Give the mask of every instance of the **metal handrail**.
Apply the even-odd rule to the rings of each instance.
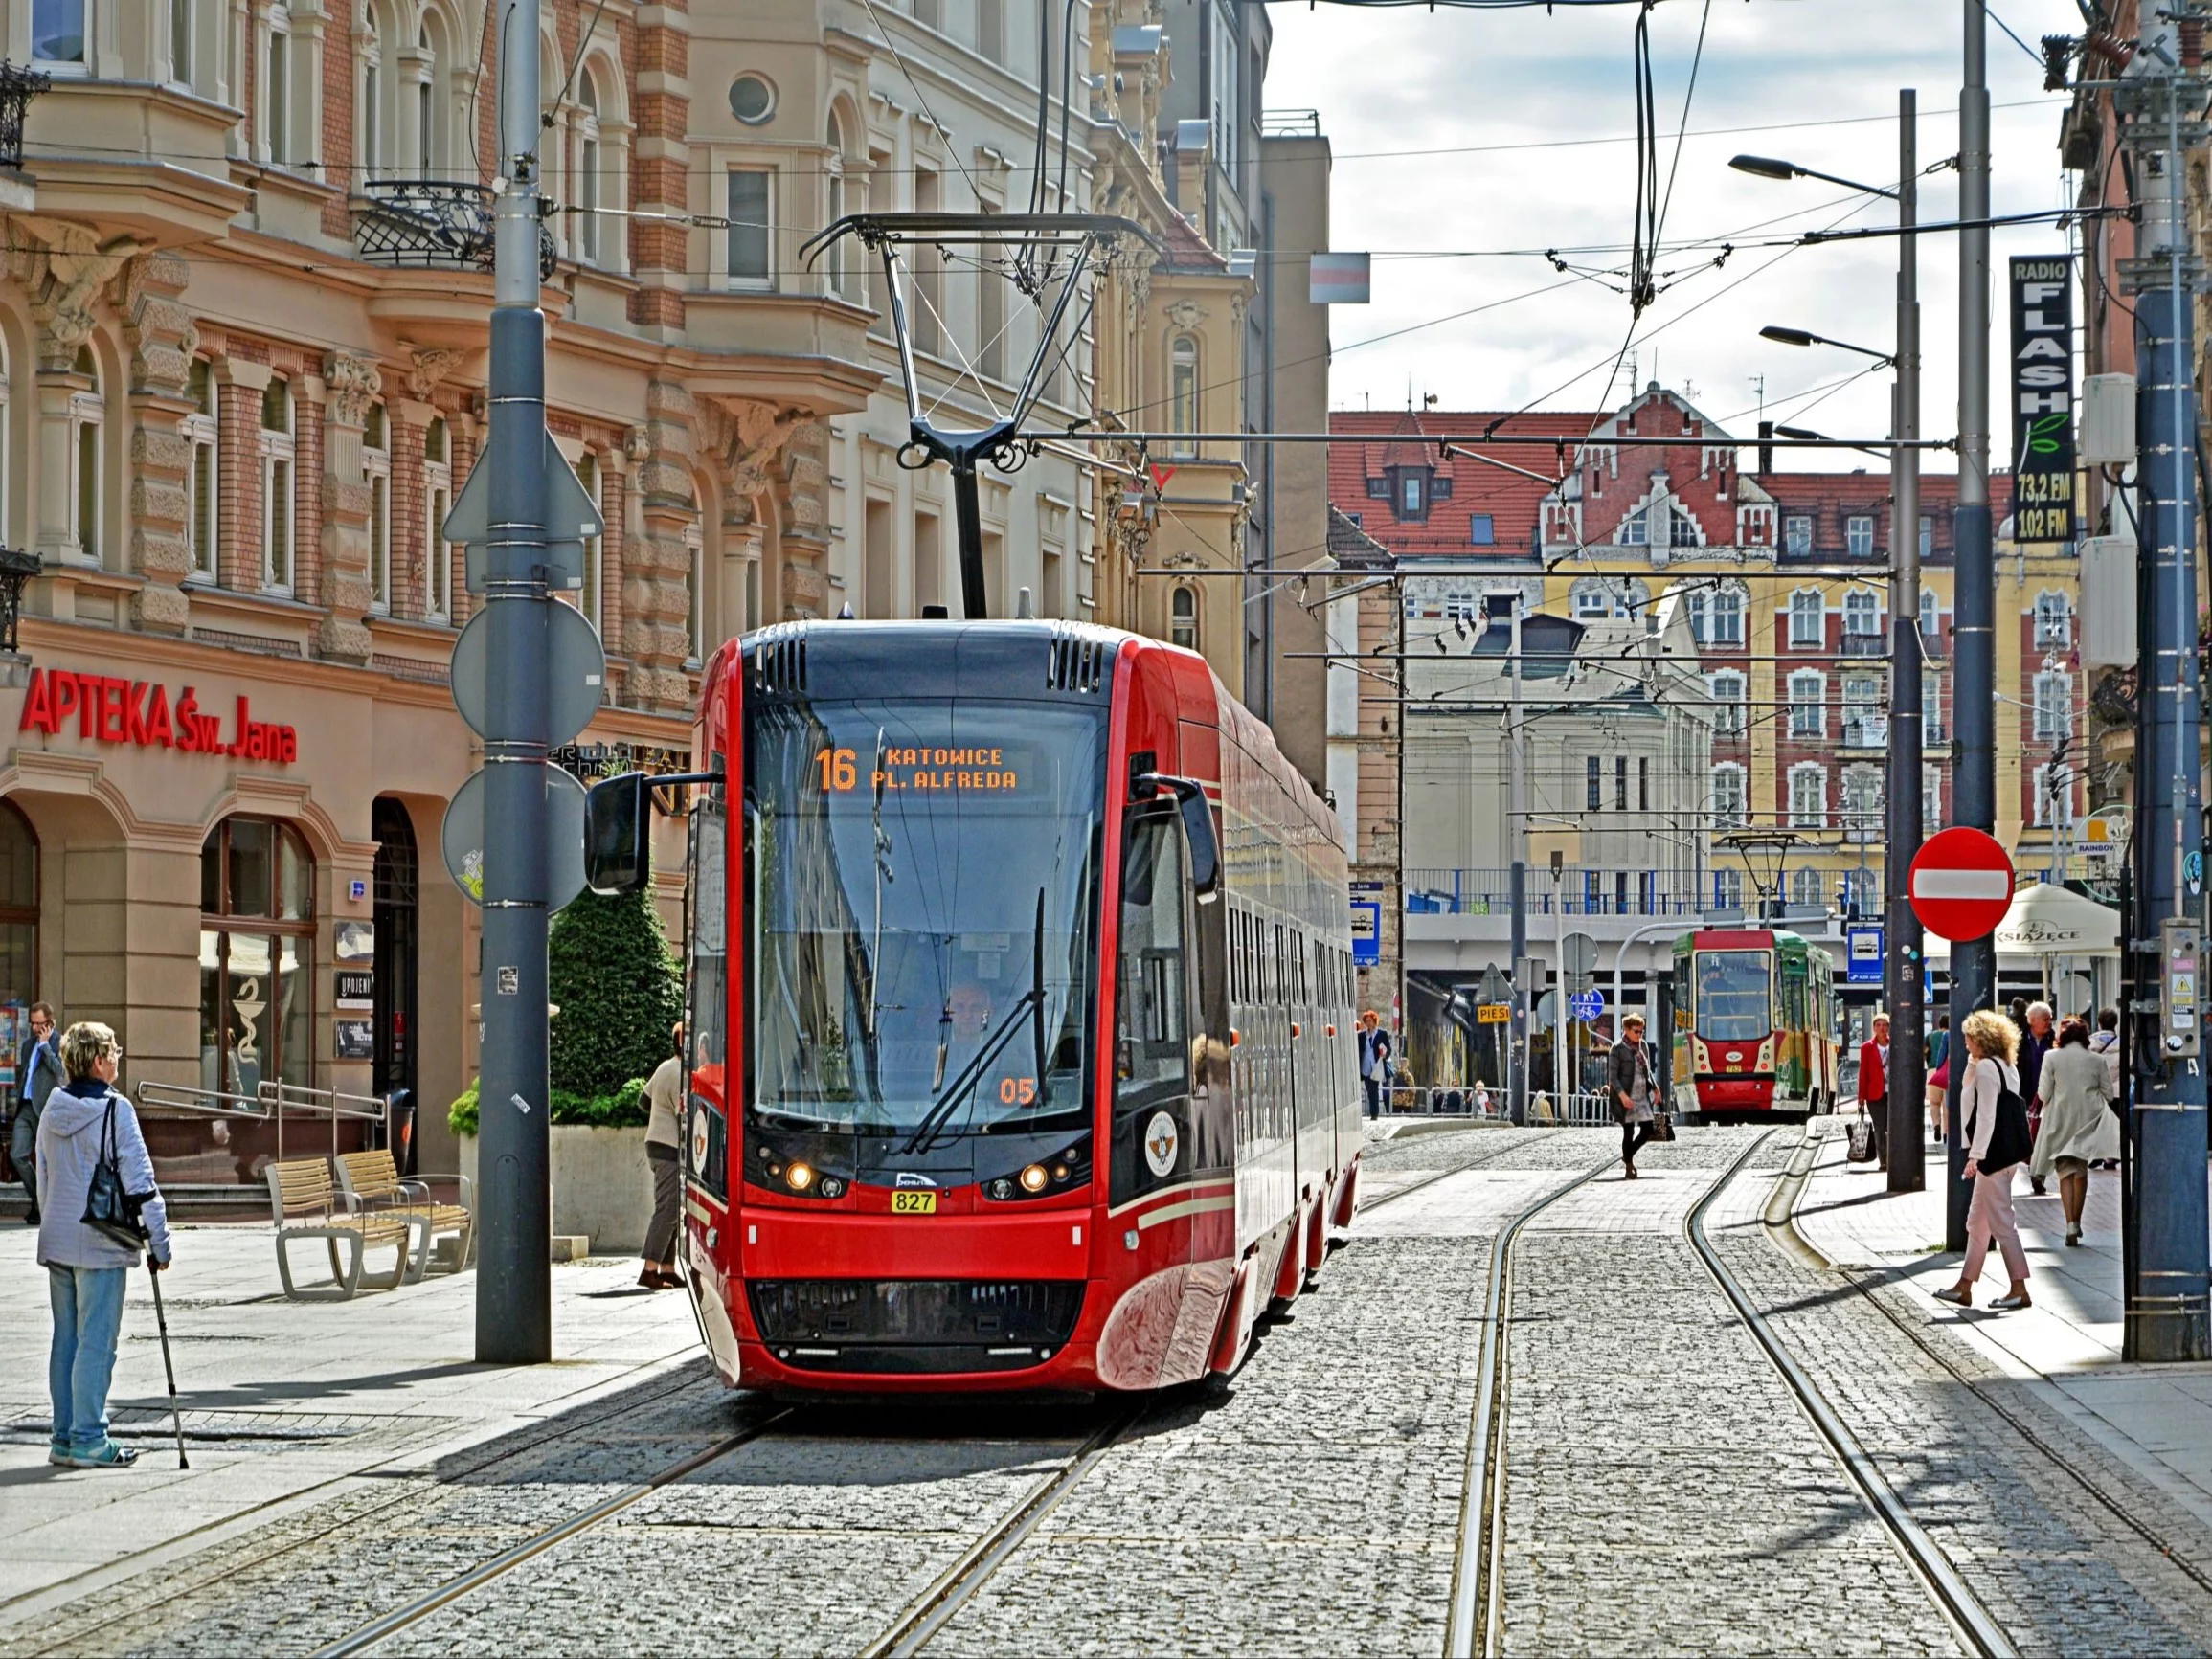
[[[244,1117],[267,1122],[272,1114],[262,1102],[253,1097],[153,1081],[139,1083],[132,1091],[140,1105],[204,1113],[210,1115]],[[211,1102],[233,1104],[205,1104]]]
[[[389,1132],[389,1105],[385,1100],[331,1089],[321,1089],[266,1079],[258,1086],[258,1098],[274,1110],[276,1115],[279,1162],[283,1157],[283,1117],[287,1109],[296,1115],[327,1116],[331,1127],[330,1157],[339,1156],[340,1126],[343,1120],[380,1122]]]

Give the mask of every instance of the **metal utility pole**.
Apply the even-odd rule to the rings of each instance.
[[[2192,306],[2204,268],[2193,252],[2182,192],[2184,158],[2207,143],[2203,77],[2183,59],[2180,12],[2198,12],[2192,4],[2145,13],[2141,47],[2124,73],[2118,100],[2141,193],[2138,258],[2122,268],[2136,307],[2141,484],[2133,911],[2127,947],[2143,966],[2133,977],[2140,995],[2130,1014],[2149,1039],[2135,1047],[2133,1105],[2134,1275],[2125,1311],[2124,1356],[2139,1361],[2202,1360],[2212,1347],[2207,1300],[2206,1087],[2201,1052],[2202,863],[2201,712],[2197,634],[2195,460],[2198,428]]]
[[[500,13],[494,306],[490,322],[488,488],[486,719],[485,751],[486,826],[481,967],[479,1245],[475,1355],[480,1363],[532,1363],[552,1358],[549,1168],[547,754],[549,670],[544,316],[540,307],[539,0],[515,0]]]
[[[1516,590],[1507,596],[1510,612],[1508,735],[1510,763],[1508,844],[1510,853],[1509,891],[1511,908],[1510,960],[1513,976],[1509,1043],[1513,1056],[1509,1100],[1509,1119],[1518,1126],[1527,1121],[1528,1087],[1528,1020],[1535,990],[1524,968],[1528,953],[1527,922],[1527,805],[1525,761],[1525,734],[1523,722],[1522,673],[1524,593]]]
[[[1988,219],[1990,192],[1989,98],[1986,83],[1986,0],[1964,0],[1964,81],[1960,101],[1960,289],[1958,486],[1954,528],[1953,822],[1995,834],[1995,564],[1988,485],[1990,278]],[[1952,945],[1950,1011],[1954,1043],[1968,1013],[1995,1005],[1995,944],[1986,939]],[[1965,1154],[1955,1110],[1949,1117],[1946,1248],[1964,1250],[1970,1188],[1962,1175]]]
[[[1916,91],[1900,91],[1899,271],[1897,280],[1896,370],[1892,482],[1891,684],[1888,738],[1888,823],[1885,860],[1890,1056],[1885,1083],[1888,1092],[1888,1191],[1920,1191],[1925,1186],[1924,1107],[1924,940],[1909,901],[1907,871],[1921,842],[1923,828],[1923,732],[1919,459],[1920,376],[1916,236],[1917,193]]]

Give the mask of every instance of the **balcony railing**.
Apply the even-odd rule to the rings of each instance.
[[[1840,636],[1840,654],[1845,657],[1865,658],[1884,657],[1889,654],[1891,641],[1886,635],[1879,633],[1863,633],[1846,632]]]
[[[35,554],[0,546],[0,652],[13,653],[18,650],[17,635],[23,591],[28,581],[37,575],[42,568],[42,562]]]
[[[1564,915],[1696,916],[1711,906],[1712,896],[1688,881],[1631,870],[1624,893],[1619,881],[1620,871],[1569,869],[1556,894],[1548,871],[1531,865],[1527,873],[1525,891],[1529,914],[1554,914],[1555,898]],[[1409,868],[1405,873],[1408,914],[1511,915],[1510,871],[1502,868]]]
[[[493,192],[470,181],[418,179],[368,180],[353,203],[356,250],[365,261],[393,268],[490,270],[493,262]],[[540,224],[540,280],[549,279],[557,265],[557,252],[550,233]]]
[[[48,90],[51,83],[48,75],[0,59],[0,165],[19,168],[21,164],[24,127],[28,105],[32,99]]]

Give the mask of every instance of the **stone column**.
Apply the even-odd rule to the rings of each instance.
[[[113,300],[124,320],[124,339],[130,350],[127,445],[131,530],[129,568],[147,579],[131,602],[137,627],[147,632],[182,634],[190,622],[190,604],[180,585],[192,570],[188,528],[190,446],[179,431],[179,421],[193,410],[186,394],[197,336],[182,296],[191,269],[184,258],[163,251],[134,258],[115,280]]]
[[[654,380],[646,388],[646,457],[637,469],[634,485],[640,497],[641,532],[625,550],[621,594],[621,650],[631,661],[622,700],[627,706],[649,709],[684,709],[689,703],[689,681],[683,668],[688,646],[686,630],[688,597],[685,584],[690,561],[686,533],[701,519],[690,466],[694,408],[690,395],[675,382]]]
[[[363,435],[369,408],[381,390],[381,375],[372,360],[336,350],[326,357],[323,377],[327,391],[323,412],[320,597],[327,613],[318,630],[317,648],[320,657],[366,663],[373,648],[365,618],[372,600],[369,569],[372,493],[362,470]]]

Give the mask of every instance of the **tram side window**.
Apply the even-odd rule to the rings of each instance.
[[[1123,1105],[1134,1107],[1166,1095],[1184,1092],[1187,1083],[1188,999],[1185,980],[1184,926],[1185,851],[1179,824],[1172,817],[1154,815],[1133,824],[1125,871],[1120,930],[1119,993],[1117,1001],[1118,1089]]]

